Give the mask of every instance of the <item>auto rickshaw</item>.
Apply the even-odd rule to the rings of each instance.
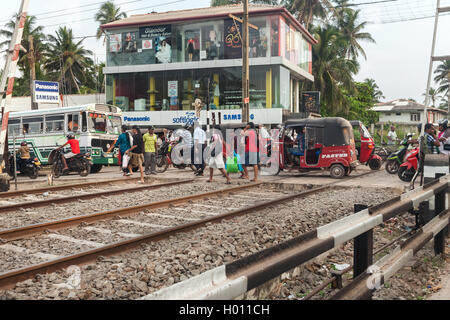
[[[352,126],[355,131],[355,142],[358,153],[357,157],[360,163],[367,165],[373,170],[379,170],[382,165],[382,158],[375,153],[375,143],[373,138],[368,130],[363,123],[358,120],[350,122]]]
[[[350,174],[353,169],[358,165],[353,130],[350,122],[342,118],[318,118],[316,119],[308,119],[288,120],[284,125],[280,135],[281,139],[280,144],[280,169],[293,168],[297,168],[301,171],[324,170],[329,170],[331,177],[338,179]]]

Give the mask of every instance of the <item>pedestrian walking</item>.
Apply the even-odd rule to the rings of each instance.
[[[197,170],[195,173],[196,176],[203,176],[205,165],[203,154],[204,150],[206,146],[206,134],[204,130],[202,129],[201,124],[198,120],[194,124],[194,164]]]
[[[244,129],[241,134],[245,137],[245,150],[244,173],[243,178],[247,179],[249,178],[248,173],[248,167],[253,166],[254,172],[254,179],[250,180],[253,182],[258,182],[258,169],[259,157],[257,143],[257,137],[254,122],[249,122]]]
[[[147,132],[143,137],[144,147],[145,151],[144,155],[145,165],[145,175],[154,174],[156,174],[156,156],[158,149],[157,140],[157,136],[154,132],[154,127],[149,127]],[[149,168],[151,168],[151,172],[150,170]]]
[[[231,184],[231,180],[228,174],[225,169],[225,165],[223,157],[223,140],[219,132],[217,127],[215,127],[213,133],[211,140],[211,156],[209,161],[210,173],[209,180],[206,181],[210,184],[213,180],[214,169],[218,169],[223,175],[227,180],[226,184]]]
[[[131,165],[134,167],[138,167],[140,171],[140,177],[141,175],[140,183],[144,183],[144,171],[143,167],[144,157],[143,153],[144,151],[144,144],[142,135],[140,130],[137,126],[133,126],[132,130],[133,134],[133,145],[125,154],[130,155],[131,159]]]
[[[123,175],[126,176],[132,175],[132,170],[130,160],[129,162],[130,158],[126,153],[131,147],[133,143],[133,139],[130,133],[128,131],[127,133],[128,127],[124,125],[121,128],[122,132],[116,140],[112,145],[107,151],[107,153],[110,153],[115,147],[119,147],[119,152],[121,157],[122,163],[122,167]]]

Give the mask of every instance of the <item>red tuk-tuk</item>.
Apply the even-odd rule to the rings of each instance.
[[[358,155],[358,159],[361,164],[367,165],[373,170],[379,170],[382,165],[382,158],[375,153],[375,143],[373,138],[368,130],[362,122],[357,120],[350,122],[356,132],[360,132],[358,136],[354,133],[355,137],[355,142],[357,146]]]
[[[280,169],[291,168],[297,168],[301,171],[318,170],[330,170],[331,177],[340,179],[349,174],[358,164],[356,153],[353,129],[349,121],[342,118],[318,118],[316,119],[309,119],[289,120],[285,123],[280,136],[282,140],[280,142]]]

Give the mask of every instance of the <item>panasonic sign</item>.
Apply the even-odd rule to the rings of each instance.
[[[37,103],[54,104],[59,104],[59,83],[57,82],[38,81],[34,81],[33,89],[33,102]]]

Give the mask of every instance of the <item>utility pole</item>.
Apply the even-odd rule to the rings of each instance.
[[[420,185],[423,185],[424,175],[424,171],[423,169],[424,165],[425,149],[426,149],[424,133],[425,128],[425,124],[428,123],[428,109],[430,102],[430,92],[431,82],[433,70],[433,63],[436,61],[442,61],[450,59],[450,56],[435,56],[435,51],[437,34],[439,18],[439,15],[446,12],[450,12],[450,7],[440,7],[440,0],[437,0],[436,8],[435,21],[434,26],[432,43],[431,54],[429,62],[429,70],[427,82],[426,93],[425,105],[424,112],[424,116],[422,120],[422,127],[420,132],[419,147],[420,151],[419,160],[419,167],[410,184],[410,189],[414,189],[414,184],[420,172],[421,175]],[[450,103],[449,105],[449,111],[450,109]]]
[[[249,35],[248,31],[249,23],[248,4],[248,0],[243,0],[243,7],[244,11],[243,15],[242,48],[242,56],[243,60],[242,73],[242,121],[245,123],[249,122],[249,60]]]
[[[16,70],[19,57],[19,53],[22,48],[21,44],[24,26],[26,21],[28,8],[29,4],[29,0],[22,0],[14,31],[11,40],[6,59],[6,63],[0,85],[0,105],[1,105],[3,94],[6,93],[5,104],[3,109],[2,107],[2,124],[0,134],[0,173],[3,173],[4,165],[4,159],[7,153],[8,142],[7,138],[8,124],[11,103],[12,101],[12,95],[14,84]]]
[[[28,41],[29,41],[28,59],[29,63],[30,71],[30,86],[31,104],[31,108],[32,110],[36,110],[38,109],[38,105],[34,100],[34,82],[36,79],[35,61],[34,40],[32,35],[29,35]]]

